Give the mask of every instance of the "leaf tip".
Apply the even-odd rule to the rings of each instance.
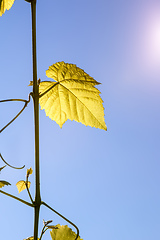
[[[12,6],[15,0],[5,1],[7,0],[0,0],[0,16],[2,16],[5,12],[5,11],[10,9]]]
[[[10,182],[5,181],[1,180],[3,181],[0,181],[0,188],[4,187],[6,184],[7,186],[12,184],[8,183]]]

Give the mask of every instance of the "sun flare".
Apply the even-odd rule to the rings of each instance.
[[[151,22],[148,34],[149,34],[149,41],[148,43],[150,56],[155,63],[156,60],[156,62],[158,61],[159,63],[160,59],[160,17],[159,19],[155,19]]]
[[[144,75],[145,76],[158,76],[160,73],[160,16],[159,11],[157,14],[157,10],[153,9],[148,9],[139,20],[139,25],[136,25],[135,32],[133,32],[132,39],[133,43],[132,48],[132,54],[134,61],[134,66],[133,68],[135,72],[137,71]]]

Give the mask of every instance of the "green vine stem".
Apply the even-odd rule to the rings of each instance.
[[[37,240],[38,238],[38,232],[39,216],[39,212],[41,203],[40,186],[40,179],[39,160],[39,86],[37,82],[37,64],[36,45],[36,0],[31,0],[31,5],[32,25],[32,47],[33,67],[33,94],[34,114],[34,118],[35,138],[35,192],[34,211],[34,240]]]
[[[49,224],[53,221],[51,220],[50,220],[46,222],[43,220],[44,226],[42,229],[41,234],[39,240],[41,240],[45,232],[49,229],[51,230],[52,229],[58,229],[58,227],[51,225],[53,226],[47,225]]]
[[[19,201],[31,207],[34,207],[34,204],[28,203],[30,202],[25,201],[22,199],[10,194],[5,192],[1,190],[0,189],[0,193],[2,193],[6,195]]]
[[[46,227],[45,225],[42,229],[41,234],[39,240],[41,240],[43,235],[47,229],[45,231],[45,227]]]
[[[28,176],[26,176],[26,182],[25,183],[28,194],[32,203],[34,203],[34,202],[31,195],[30,191],[28,187]]]

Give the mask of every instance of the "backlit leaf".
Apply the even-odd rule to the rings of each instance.
[[[0,188],[4,187],[6,185],[11,185],[9,182],[5,181],[0,181]]]
[[[18,189],[18,191],[19,193],[24,190],[26,189],[26,181],[20,180],[22,181],[17,182],[16,185]],[[31,183],[28,181],[28,188],[29,188]]]
[[[5,11],[10,9],[12,6],[15,0],[0,0],[0,16],[2,16],[5,12]]]
[[[45,74],[50,78],[52,78],[57,82],[47,81],[40,82],[39,88],[40,96],[39,102],[40,102],[41,109],[45,109],[46,115],[56,122],[61,127],[68,119],[77,121],[89,126],[107,130],[107,128],[104,119],[104,113],[103,102],[100,96],[100,91],[94,86],[100,84],[81,69],[75,65],[62,62],[58,62],[49,67]]]
[[[50,232],[52,240],[75,240],[76,236],[76,233],[72,231],[73,230],[66,225],[65,226],[61,225],[58,224],[58,225],[55,226],[59,229],[54,229],[51,231]],[[84,240],[79,237],[78,238],[78,239],[79,240]]]

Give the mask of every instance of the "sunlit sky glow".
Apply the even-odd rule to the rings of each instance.
[[[158,12],[158,14],[154,13],[152,13],[151,16],[149,16],[147,23],[145,27],[146,27],[144,37],[144,42],[146,46],[146,56],[147,60],[150,65],[151,69],[153,66],[153,69],[158,68],[159,68],[160,64],[160,16]]]
[[[149,75],[157,73],[159,71],[160,61],[160,15],[156,8],[146,8],[143,13],[142,17],[139,21],[138,25],[134,29],[133,33],[135,33],[131,42],[134,45],[130,46],[133,50],[132,54],[135,55],[135,65],[139,66],[140,71],[143,71],[146,75],[149,74]]]

